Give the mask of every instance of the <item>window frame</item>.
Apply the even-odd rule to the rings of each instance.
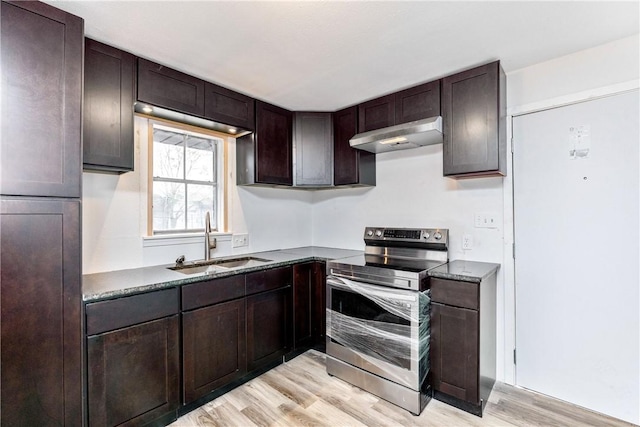
[[[215,222],[218,226],[211,232],[224,234],[227,230],[227,192],[228,188],[227,175],[228,135],[208,129],[163,119],[153,118],[148,118],[148,129],[147,200],[147,236],[197,235],[202,233],[205,229],[189,229],[162,231],[154,231],[153,222],[153,199],[154,177],[153,164],[154,142],[154,127],[158,126],[166,129],[191,134],[197,137],[219,139],[220,143],[216,144],[216,151],[215,155],[217,160],[216,169],[216,215]],[[186,179],[180,181],[188,183],[192,181]]]

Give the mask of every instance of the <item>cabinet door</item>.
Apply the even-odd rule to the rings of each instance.
[[[81,331],[80,202],[1,199],[0,204],[0,285],[1,314],[0,319],[0,364],[1,424],[6,426],[82,425],[82,353],[83,349]]]
[[[359,110],[358,115],[359,119],[358,132],[360,133],[387,127],[395,125],[395,95],[391,94],[383,97],[368,101],[359,105],[358,108]]]
[[[135,57],[128,53],[89,39],[85,39],[85,64],[83,134],[83,161],[85,170],[93,170],[119,172],[133,171],[134,166],[134,135],[133,106],[135,99]]]
[[[332,182],[333,134],[331,113],[297,112],[295,116],[295,132],[296,166],[296,186],[330,186]]]
[[[347,185],[375,185],[375,154],[354,149],[350,145],[349,141],[357,133],[358,121],[358,107],[354,106],[333,113],[334,149],[334,186]]]
[[[310,347],[323,342],[325,327],[325,308],[326,304],[325,297],[325,264],[320,262],[308,263],[294,265],[293,308],[294,348]]]
[[[205,82],[205,106],[204,113],[205,117],[217,122],[238,127],[247,130],[255,130],[255,100],[250,97],[211,83]]]
[[[83,44],[83,20],[77,17],[39,2],[2,2],[0,7],[1,13],[1,64],[2,84],[1,129],[0,194],[9,195],[39,196],[81,197],[81,132]]]
[[[325,344],[324,337],[325,337],[326,321],[326,264],[323,262],[315,262],[313,265],[312,273],[313,277],[312,302],[312,332],[316,343],[323,345]]]
[[[313,345],[314,323],[314,316],[315,284],[313,270],[314,263],[306,263],[294,265],[293,300],[293,310],[294,348],[298,348]]]
[[[430,349],[433,389],[475,405],[480,405],[479,390],[479,320],[478,311],[432,303],[431,322],[431,336]]]
[[[250,296],[246,298],[247,322],[247,370],[251,371],[265,366],[280,359],[290,347],[291,336],[290,332],[291,312],[290,303],[291,287],[276,290]]]
[[[505,175],[506,169],[505,78],[499,62],[495,62],[444,78],[442,85],[442,108],[444,139],[443,144],[444,176]]]
[[[395,105],[396,109],[395,120],[395,124],[399,124],[432,117],[440,115],[440,80],[427,83],[396,93],[395,98]]]
[[[144,425],[179,408],[179,324],[178,315],[169,317],[101,334],[88,337],[87,341],[88,361],[88,389],[89,425],[96,426]]]
[[[256,101],[255,163],[256,171],[256,182],[266,184],[292,185],[293,181],[292,166],[292,112],[260,101]]]
[[[174,111],[200,116],[204,116],[205,82],[194,77],[144,59],[138,58],[138,69],[137,100]]]
[[[245,299],[236,300],[207,307],[183,314],[183,356],[184,404],[187,404],[233,381],[246,373]]]

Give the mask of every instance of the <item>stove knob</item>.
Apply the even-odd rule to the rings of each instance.
[[[436,232],[434,235],[434,239],[439,240],[442,238],[442,234],[440,232]]]
[[[372,230],[368,230],[367,232],[367,236],[371,236],[369,237],[373,236],[373,232]]]
[[[428,232],[425,232],[423,236],[423,239],[429,239],[430,235]]]
[[[377,238],[378,237],[381,237],[382,235],[382,231],[380,230],[376,230],[375,234]]]

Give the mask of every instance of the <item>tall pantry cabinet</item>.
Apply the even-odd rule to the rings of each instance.
[[[0,425],[15,426],[83,425],[82,361],[83,348],[82,341],[80,200],[81,192],[81,110],[83,63],[83,20],[45,4],[37,2],[2,1],[0,5],[1,19],[1,75],[0,204],[0,381]]]

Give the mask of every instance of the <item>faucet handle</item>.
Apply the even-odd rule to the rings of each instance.
[[[185,260],[185,257],[186,256],[182,255],[178,257],[175,262],[177,266],[182,266]]]

